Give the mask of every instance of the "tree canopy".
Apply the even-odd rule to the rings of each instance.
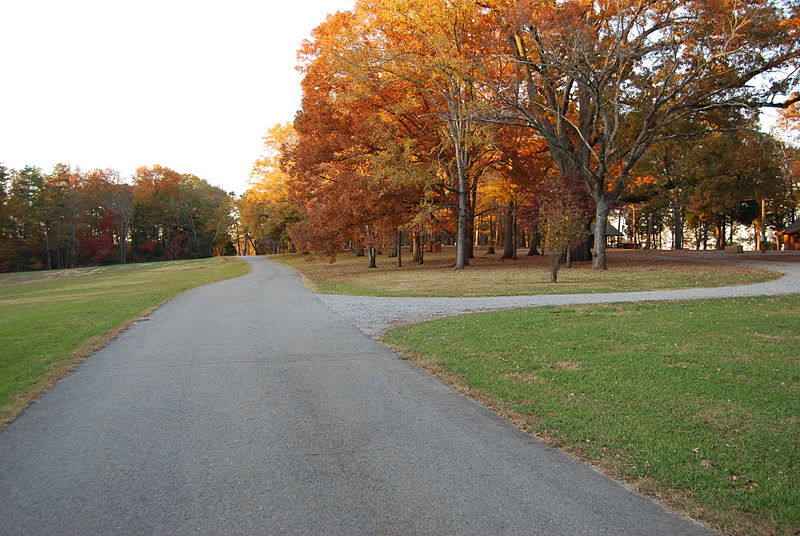
[[[456,270],[467,266],[483,220],[509,238],[520,221],[528,225],[529,239],[535,233],[540,204],[549,202],[557,185],[561,207],[577,206],[589,198],[593,214],[594,265],[605,269],[606,223],[611,210],[642,193],[643,177],[651,177],[654,185],[643,199],[662,201],[672,194],[674,216],[684,222],[688,211],[716,226],[731,220],[747,222],[742,206],[756,198],[784,196],[776,154],[781,143],[762,134],[735,134],[754,130],[760,108],[785,108],[783,123],[796,123],[800,6],[795,2],[760,0],[754,2],[670,0],[596,2],[511,0],[359,0],[353,10],[332,15],[316,28],[299,52],[303,94],[302,107],[295,118],[293,142],[282,146],[270,169],[281,171],[287,202],[296,208],[299,223],[282,226],[302,249],[332,253],[348,242],[374,248],[394,240],[397,230],[456,239]],[[658,169],[658,155],[672,162],[673,170]],[[692,139],[692,151],[669,150]],[[736,160],[713,158],[736,151]]]

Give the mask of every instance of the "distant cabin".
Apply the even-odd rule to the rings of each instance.
[[[783,230],[776,233],[777,239],[777,249],[780,251],[793,251],[800,250],[800,217]]]
[[[606,224],[606,239],[608,244],[608,238],[615,237],[621,237],[624,235],[619,230],[607,221]],[[591,228],[590,239],[591,247],[594,247],[594,220],[591,224]]]

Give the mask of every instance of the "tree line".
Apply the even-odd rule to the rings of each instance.
[[[303,99],[293,124],[274,127],[265,138],[266,153],[253,170],[256,181],[240,202],[243,227],[265,247],[275,251],[289,245],[331,256],[346,246],[366,250],[373,266],[375,250],[413,242],[416,261],[422,262],[422,242],[431,237],[456,243],[456,269],[467,266],[477,244],[500,247],[511,257],[522,240],[534,252],[542,247],[593,260],[596,269],[606,268],[606,222],[610,214],[624,214],[631,231],[651,237],[667,226],[676,248],[709,243],[723,248],[733,224],[781,226],[796,215],[798,149],[758,130],[759,112],[764,109],[796,110],[800,39],[800,5],[776,0],[706,2],[687,0],[616,0],[612,2],[505,0],[358,0],[353,10],[330,15],[305,42],[299,53]]]
[[[97,169],[85,172],[59,163],[48,174],[38,167],[27,166],[19,170],[0,165],[0,271],[69,268],[88,265],[197,258],[236,253],[230,234],[234,222],[233,199],[228,193],[191,174],[183,174],[159,165],[138,168],[129,181],[124,181],[117,171],[110,169]]]

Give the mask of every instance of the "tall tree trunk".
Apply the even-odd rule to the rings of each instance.
[[[399,230],[397,231],[396,246],[397,266],[402,268],[402,231]]]
[[[501,258],[506,259],[512,259],[516,257],[515,246],[514,211],[514,202],[510,200],[506,206],[506,211],[504,221],[504,249]]]
[[[468,259],[474,259],[475,236],[475,205],[477,198],[477,180],[474,185],[470,185],[470,188],[466,218],[467,256]]]
[[[606,247],[606,226],[610,204],[610,200],[603,196],[596,201],[596,217],[594,233],[594,243],[595,253],[593,267],[597,270],[607,270]]]
[[[451,115],[454,119],[450,121],[451,138],[454,144],[457,180],[458,184],[458,219],[456,253],[455,270],[462,270],[469,265],[468,248],[468,233],[467,224],[469,209],[470,196],[467,164],[469,160],[465,146],[465,124],[461,119],[454,101],[451,105]]]
[[[673,225],[673,249],[678,250],[683,250],[684,230],[683,216],[680,205],[676,199],[673,199],[672,207]]]
[[[377,254],[377,248],[370,247],[368,248],[367,249],[367,253],[369,261],[369,268],[377,268],[376,260]]]
[[[468,193],[466,189],[466,179],[460,170],[458,180],[459,184],[458,199],[458,217],[457,234],[456,253],[455,270],[462,270],[469,265],[468,254],[468,237],[467,222],[468,200]]]

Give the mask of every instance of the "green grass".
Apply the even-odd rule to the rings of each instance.
[[[604,467],[610,473],[639,489],[731,532],[757,534],[793,534],[800,526],[800,425],[800,295],[777,297],[522,309],[455,317],[392,329],[384,335],[384,341],[407,350],[411,359],[513,420],[521,427]]]
[[[456,273],[453,268],[454,253],[450,247],[441,253],[426,253],[424,265],[413,264],[409,254],[404,253],[404,267],[397,268],[394,259],[383,256],[379,257],[377,269],[369,269],[365,257],[355,257],[349,252],[338,255],[335,264],[319,258],[309,261],[309,257],[297,254],[277,255],[269,257],[299,270],[309,288],[320,293],[381,296],[426,296],[441,297],[589,293],[621,292],[738,285],[770,280],[779,277],[778,273],[741,266],[654,258],[652,252],[624,251],[610,251],[607,271],[592,270],[590,262],[576,263],[572,268],[559,271],[559,283],[550,283],[546,259],[540,256],[526,257],[523,251],[517,260],[505,260],[479,252],[465,271]],[[691,259],[691,251],[684,255]]]
[[[125,265],[0,275],[0,371],[0,425],[5,424],[58,379],[68,372],[92,351],[106,343],[126,324],[186,290],[205,284],[245,274],[249,269],[247,264],[238,259],[217,257],[210,259]]]

